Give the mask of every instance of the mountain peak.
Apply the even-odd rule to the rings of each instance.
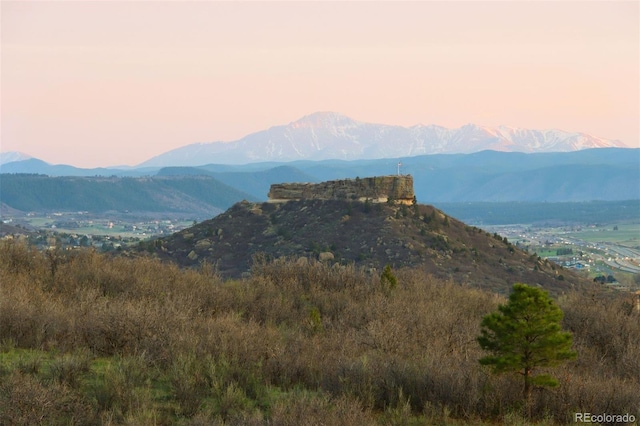
[[[241,164],[268,161],[324,160],[335,159],[345,160],[395,158],[434,154],[472,153],[487,150],[511,152],[566,152],[592,148],[625,147],[617,141],[612,141],[576,132],[572,133],[555,130],[541,130],[523,129],[504,126],[492,127],[468,124],[459,128],[450,129],[435,125],[406,127],[357,121],[337,112],[325,111],[310,114],[286,125],[278,125],[261,132],[256,132],[234,142],[191,145],[168,152],[142,164],[144,166],[194,166],[211,163],[230,164]]]
[[[22,152],[14,151],[9,152],[0,152],[0,165],[12,162],[27,160],[32,158],[31,156]]]
[[[326,111],[316,112],[305,116],[289,124],[290,127],[297,128],[328,128],[337,127],[352,126],[358,122],[344,115],[336,112]]]

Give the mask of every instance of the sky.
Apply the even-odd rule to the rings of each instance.
[[[91,1],[5,1],[0,2],[1,43],[0,66],[0,151],[20,151],[54,164],[70,164],[80,167],[135,165],[166,151],[193,143],[236,140],[248,134],[293,121],[317,111],[336,111],[359,121],[406,126],[434,124],[454,128],[470,123],[487,126],[503,125],[533,129],[557,129],[619,140],[631,147],[640,147],[640,1],[494,1],[343,2]]]

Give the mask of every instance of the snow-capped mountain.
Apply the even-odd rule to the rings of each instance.
[[[1,165],[12,162],[26,160],[32,158],[32,157],[24,153],[15,151],[10,151],[12,152],[0,152],[0,165]]]
[[[192,144],[162,154],[144,162],[140,166],[160,167],[165,166],[194,166],[213,163],[224,164],[242,164],[255,162],[340,159],[345,160],[391,158],[444,153],[470,153],[488,150],[511,152],[562,152],[605,147],[626,147],[622,142],[603,139],[581,133],[571,133],[559,130],[529,130],[503,126],[492,128],[469,124],[456,129],[450,129],[435,125],[419,125],[408,127],[360,122],[338,113],[330,112],[319,112],[304,117],[287,125],[277,126],[244,137],[236,141]]]

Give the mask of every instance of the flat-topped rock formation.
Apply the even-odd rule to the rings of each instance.
[[[384,176],[328,181],[320,183],[290,183],[272,184],[268,196],[270,202],[283,202],[293,200],[313,199],[322,200],[352,200],[378,202],[386,202],[390,199],[398,203],[411,204],[414,200],[413,177],[409,175],[393,175],[391,176]]]

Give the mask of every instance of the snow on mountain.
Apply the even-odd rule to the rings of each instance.
[[[10,151],[12,152],[0,152],[0,165],[6,164],[7,163],[26,160],[32,158],[32,157],[24,153],[15,151]]]
[[[343,160],[392,158],[431,154],[454,153],[470,153],[488,150],[511,152],[562,152],[605,147],[626,147],[623,143],[595,137],[581,133],[571,133],[558,130],[537,130],[521,129],[504,126],[493,128],[470,124],[454,129],[433,125],[419,125],[408,127],[360,122],[335,112],[318,112],[304,117],[287,125],[276,126],[246,136],[236,141],[190,144],[155,157],[139,165],[152,167],[173,166],[194,166],[214,163],[223,164],[240,164],[270,161],[279,161],[342,159]]]

